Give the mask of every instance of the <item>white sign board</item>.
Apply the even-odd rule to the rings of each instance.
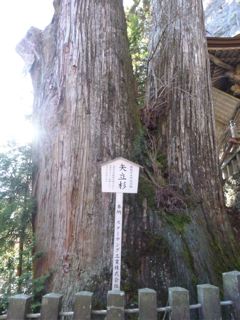
[[[113,160],[106,163],[102,165],[101,170],[102,192],[119,193],[137,193],[138,189],[139,171],[140,166],[130,161],[123,158],[117,158]]]

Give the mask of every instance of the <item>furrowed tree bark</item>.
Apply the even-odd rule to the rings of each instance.
[[[145,108],[142,116],[146,129],[138,130],[134,96],[134,84],[129,56],[123,8],[120,0],[63,0],[54,2],[55,12],[51,25],[42,31],[32,28],[17,49],[24,57],[32,77],[35,97],[33,117],[40,134],[34,145],[34,190],[37,200],[37,211],[34,221],[36,240],[36,251],[40,257],[35,263],[35,277],[51,272],[51,281],[47,281],[47,289],[64,293],[65,305],[70,302],[75,291],[82,290],[101,290],[108,288],[111,273],[114,200],[112,195],[100,193],[100,163],[120,155],[131,159],[133,150],[146,171],[141,177],[138,196],[128,197],[124,215],[122,289],[127,292],[127,298],[131,300],[139,287],[151,287],[163,294],[168,286],[181,285],[194,292],[196,282],[211,282],[215,285],[222,272],[235,267],[235,262],[230,229],[225,213],[215,145],[213,117],[206,45],[204,38],[202,6],[197,0],[152,0],[153,12],[153,27],[151,35],[148,82]]]
[[[149,107],[154,103],[162,104],[163,116],[159,117],[160,129],[160,147],[167,156],[168,172],[168,183],[182,187],[189,185],[203,198],[203,205],[207,209],[212,208],[207,214],[220,222],[220,229],[224,229],[224,216],[223,212],[224,204],[219,172],[215,138],[214,119],[211,94],[211,83],[209,75],[209,65],[207,55],[207,48],[205,39],[203,14],[201,1],[188,0],[184,4],[177,0],[167,1],[152,1],[154,32],[152,36],[149,67],[149,83],[147,97]],[[214,192],[207,192],[214,189]]]
[[[18,50],[28,63],[33,82],[34,96],[33,119],[39,135],[34,144],[34,157],[35,171],[33,183],[37,204],[37,211],[34,221],[34,230],[36,238],[36,252],[43,255],[35,261],[35,278],[51,272],[51,281],[47,283],[47,290],[64,293],[65,304],[71,301],[72,295],[81,288],[98,289],[108,288],[111,271],[114,201],[113,194],[101,194],[100,181],[100,164],[117,156],[130,157],[130,148],[135,130],[135,109],[134,85],[126,31],[126,26],[122,2],[118,0],[64,0],[54,2],[55,12],[52,22],[43,32],[34,28],[30,29],[26,37],[18,46]]]
[[[214,118],[211,94],[211,85],[204,24],[202,3],[198,0],[152,0],[152,13],[153,21],[149,51],[148,80],[146,100],[143,117],[148,130],[150,150],[151,155],[154,149],[158,148],[160,156],[166,159],[165,168],[161,166],[156,177],[153,161],[153,176],[159,197],[159,209],[164,210],[159,215],[161,220],[167,222],[162,232],[170,249],[169,260],[173,262],[169,273],[178,283],[190,287],[197,281],[212,281],[216,283],[221,269],[234,267],[236,262],[232,234],[225,211],[215,140]]]

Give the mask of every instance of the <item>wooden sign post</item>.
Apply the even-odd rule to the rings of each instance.
[[[116,193],[115,216],[114,236],[113,259],[112,289],[113,290],[120,290],[121,272],[121,258],[122,236],[122,227],[123,205],[123,193],[137,193],[138,188],[139,172],[140,166],[130,161],[120,157],[111,161],[104,163],[101,168],[101,172],[102,192]]]

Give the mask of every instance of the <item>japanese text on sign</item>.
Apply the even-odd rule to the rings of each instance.
[[[123,194],[119,193],[118,192],[116,199],[115,218],[114,235],[114,239],[113,260],[113,274],[112,289],[115,290],[120,290],[121,269],[121,252],[122,232],[122,209],[123,204],[122,202],[123,198]]]
[[[109,192],[118,193],[116,192],[125,193],[137,193],[138,186],[139,170],[139,166],[133,163],[122,158],[119,158],[106,164],[102,166],[102,172],[101,170],[102,178],[102,192]]]

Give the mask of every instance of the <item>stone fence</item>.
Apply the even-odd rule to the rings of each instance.
[[[138,294],[138,308],[130,309],[125,309],[125,293],[121,291],[109,291],[107,297],[107,306],[106,310],[92,310],[92,293],[85,291],[80,292],[75,295],[75,299],[74,306],[72,311],[61,311],[62,294],[50,293],[43,296],[40,313],[31,313],[31,296],[21,294],[13,296],[9,298],[9,305],[6,314],[0,315],[0,319],[19,320],[33,319],[50,320],[63,320],[67,319],[80,320],[90,320],[99,316],[99,319],[116,320],[124,320],[127,315],[136,315],[136,319],[145,320],[157,320],[159,312],[164,319],[179,320],[190,320],[191,309],[198,313],[199,320],[221,320],[223,307],[228,305],[227,312],[231,315],[231,319],[240,320],[240,272],[236,271],[232,271],[223,274],[224,301],[220,301],[219,288],[210,284],[203,284],[197,285],[197,293],[198,299],[197,304],[189,305],[189,291],[180,287],[172,287],[168,289],[168,306],[162,307],[157,307],[157,298],[156,291],[151,289],[139,289]]]

